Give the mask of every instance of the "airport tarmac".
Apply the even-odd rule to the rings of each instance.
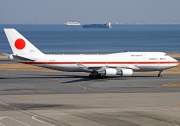
[[[157,77],[157,74],[136,74],[132,77],[117,77],[105,79],[91,79],[86,76],[89,74],[81,73],[57,72],[42,72],[7,70],[0,70],[0,125],[5,126],[122,126],[150,126],[154,125],[163,126],[175,126],[180,125],[180,87],[167,87],[162,85],[167,84],[180,82],[180,74],[164,74],[163,77]]]
[[[40,94],[76,94],[105,93],[149,93],[172,92],[179,92],[180,90],[176,87],[174,87],[168,88],[161,85],[165,84],[179,82],[180,82],[179,74],[164,74],[163,77],[157,77],[157,74],[152,75],[150,74],[143,74],[145,75],[138,74],[134,74],[134,76],[130,77],[113,77],[106,79],[91,79],[88,77],[88,73],[77,73],[65,72],[53,73],[43,72],[21,71],[0,71],[0,95],[13,95]]]

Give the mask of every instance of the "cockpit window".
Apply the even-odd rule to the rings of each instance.
[[[164,56],[167,56],[167,54],[164,54]]]

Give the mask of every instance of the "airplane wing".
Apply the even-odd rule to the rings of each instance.
[[[134,65],[129,66],[123,65],[119,65],[121,66],[116,67],[118,66],[114,67],[116,66],[109,66],[95,67],[88,67],[88,69],[91,69],[95,71],[103,71],[108,68],[113,68],[118,70],[116,71],[119,71],[123,69],[138,69],[136,70],[140,69],[138,67]]]

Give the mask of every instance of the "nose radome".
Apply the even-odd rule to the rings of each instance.
[[[172,58],[176,64],[175,66],[177,66],[179,63],[179,61],[174,58]]]

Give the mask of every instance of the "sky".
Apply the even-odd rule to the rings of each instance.
[[[0,0],[0,24],[8,23],[19,24],[25,24],[29,23],[34,24],[38,23],[39,24],[62,24],[68,21],[77,21],[81,23],[105,23],[109,21],[113,23],[172,23],[180,23],[180,0]]]

